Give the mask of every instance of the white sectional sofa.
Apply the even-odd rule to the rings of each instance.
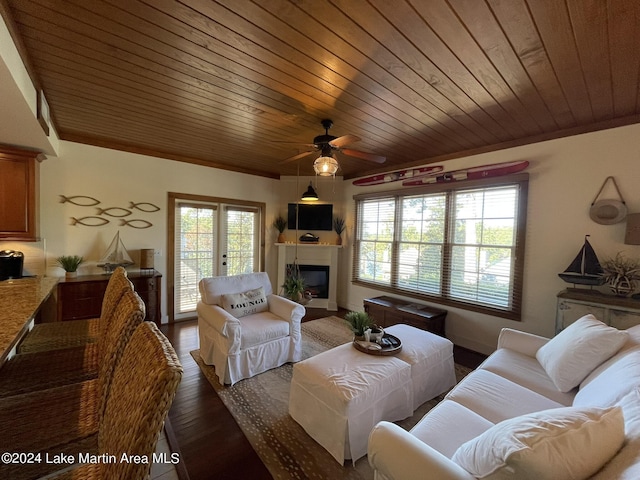
[[[640,325],[622,332],[606,326],[589,315],[577,321],[551,340],[546,338],[510,329],[503,329],[499,337],[497,349],[480,367],[466,377],[409,432],[390,422],[379,422],[369,437],[368,458],[377,479],[414,480],[435,479],[440,480],[507,479],[630,479],[640,479]]]

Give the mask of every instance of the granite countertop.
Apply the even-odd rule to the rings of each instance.
[[[51,294],[59,279],[55,277],[34,277],[0,281],[0,366],[4,361],[11,350],[26,332],[30,322],[35,316],[43,303]]]

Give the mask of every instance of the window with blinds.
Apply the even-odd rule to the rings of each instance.
[[[485,181],[472,187],[439,186],[408,195],[400,191],[390,193],[356,196],[357,219],[355,241],[354,282],[390,291],[515,319],[519,317],[521,306],[522,272],[526,207],[527,179],[492,185]]]
[[[385,285],[391,285],[393,246],[395,234],[395,204],[393,199],[383,199],[379,200],[362,202],[359,207],[360,216],[359,235],[358,277],[363,280]]]

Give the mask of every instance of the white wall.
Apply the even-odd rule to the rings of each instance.
[[[267,204],[266,221],[269,227],[277,213],[279,194],[278,181],[271,179],[101,148],[68,142],[61,142],[60,155],[42,162],[40,174],[40,233],[46,245],[47,271],[49,275],[61,276],[63,272],[55,263],[55,257],[62,255],[82,255],[89,261],[80,267],[80,273],[100,273],[101,269],[95,266],[118,230],[125,246],[135,261],[139,259],[139,249],[152,248],[162,251],[162,255],[155,257],[155,269],[166,275],[167,221],[167,204],[168,192],[175,192],[263,202]],[[59,201],[60,196],[85,195],[102,201],[99,207],[128,207],[130,202],[149,202],[162,208],[159,212],[149,213],[137,212],[126,219],[143,219],[152,223],[153,227],[140,229],[119,225],[118,218],[112,218],[109,224],[97,227],[71,225],[71,217],[79,218],[96,215],[96,207],[82,207]],[[271,228],[267,228],[266,251],[266,270],[275,282],[277,268]],[[166,278],[163,277],[162,314],[166,322]]]
[[[493,352],[500,328],[511,327],[546,336],[553,336],[557,293],[569,286],[556,275],[565,269],[581,248],[584,234],[591,234],[590,240],[600,260],[613,256],[620,251],[631,257],[640,258],[640,246],[624,245],[625,222],[608,226],[595,223],[589,218],[589,208],[606,177],[614,176],[630,212],[640,212],[640,193],[638,186],[640,179],[640,125],[628,126],[448,161],[443,164],[446,170],[517,160],[529,160],[531,164],[527,170],[530,176],[528,204],[522,321],[512,321],[449,307],[446,323],[447,336],[456,344],[487,353]],[[363,310],[363,299],[385,294],[375,290],[353,285],[349,282],[352,250],[350,241],[343,252],[350,271],[342,271],[340,291],[345,291],[347,302],[340,305],[353,310]],[[353,238],[354,210],[353,194],[401,187],[399,182],[377,187],[356,187],[346,180],[344,192],[349,237]],[[617,198],[610,184],[600,198]]]

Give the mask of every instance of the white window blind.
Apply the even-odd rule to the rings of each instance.
[[[527,181],[521,180],[492,186],[469,187],[441,186],[434,191],[409,195],[397,190],[389,197],[379,194],[356,196],[357,219],[355,241],[354,281],[401,293],[419,296],[464,308],[470,305],[482,311],[495,311],[509,318],[516,318],[521,310],[522,264]]]
[[[513,263],[516,237],[517,188],[512,187],[481,189],[453,193],[454,208],[452,224],[455,230],[452,244],[450,297],[508,309],[511,302],[511,286],[514,275],[514,267]]]
[[[395,199],[383,199],[372,201],[365,201],[358,204],[358,241],[359,245],[357,266],[358,270],[358,278],[375,283],[386,285],[391,285],[393,250],[393,244],[395,233]]]
[[[442,288],[443,245],[445,240],[445,222],[446,196],[442,194],[405,197],[400,202],[401,223],[398,265],[398,285],[402,288],[418,292],[426,292],[440,295]]]

